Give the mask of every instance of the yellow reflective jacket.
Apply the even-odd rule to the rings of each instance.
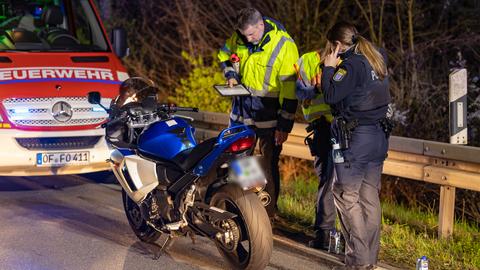
[[[323,93],[316,93],[313,95],[305,93],[308,91],[314,91],[314,86],[320,83],[321,77],[320,54],[315,51],[314,52],[310,52],[303,55],[298,60],[295,66],[298,73],[297,92],[297,97],[302,100],[302,111],[305,118],[309,123],[319,118],[323,115],[330,123],[333,118],[329,105],[325,103]],[[304,98],[309,95],[313,98]]]
[[[231,115],[231,120],[263,128],[275,127],[280,130],[289,132],[292,128],[296,109],[298,103],[295,94],[295,72],[294,65],[298,59],[298,50],[293,40],[285,30],[282,25],[270,18],[264,18],[265,30],[264,36],[257,46],[249,43],[237,32],[232,35],[218,53],[218,58],[222,64],[225,75],[229,79],[229,74],[234,70],[230,62],[231,55],[236,54],[240,59],[238,76],[242,84],[250,90],[253,96],[243,99],[254,99],[243,102],[234,102]],[[272,105],[272,99],[276,99],[276,104]]]

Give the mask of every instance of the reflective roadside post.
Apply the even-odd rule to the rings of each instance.
[[[450,144],[467,144],[468,140],[467,119],[467,69],[455,69],[449,76],[449,126]],[[456,188],[448,185],[440,185],[439,225],[438,232],[440,237],[447,238],[451,236],[453,232]],[[444,179],[448,178],[445,174]]]
[[[449,76],[449,113],[450,119],[449,124],[450,128],[450,144],[467,144],[468,140],[467,117],[467,69],[455,69]]]

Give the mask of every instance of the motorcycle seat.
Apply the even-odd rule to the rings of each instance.
[[[202,159],[209,153],[211,152],[217,142],[217,138],[213,137],[202,142],[198,144],[194,147],[183,151],[178,154],[173,158],[172,162],[174,163],[184,171],[187,171],[191,169]]]

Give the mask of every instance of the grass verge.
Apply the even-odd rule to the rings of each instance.
[[[437,213],[430,212],[423,212],[417,209],[410,209],[390,203],[382,202],[382,228],[380,260],[386,263],[399,267],[410,269],[415,267],[416,259],[424,255],[428,257],[431,269],[480,269],[480,228],[465,223],[455,222],[453,238],[448,239],[437,239]],[[307,180],[297,178],[297,181],[283,181],[281,194],[279,198],[278,205],[280,216],[288,220],[293,228],[300,228],[308,235],[313,235],[313,227],[317,186],[317,181],[314,177]]]

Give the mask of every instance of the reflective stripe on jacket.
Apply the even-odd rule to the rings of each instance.
[[[296,67],[298,74],[298,80],[301,81],[297,83],[297,98],[302,100],[302,111],[305,118],[309,123],[319,118],[323,115],[325,116],[330,123],[333,118],[329,105],[325,103],[323,93],[317,93],[312,94],[308,93],[301,93],[308,91],[315,91],[315,82],[320,84],[321,73],[322,71],[320,65],[320,54],[315,51],[304,54],[297,62]],[[313,98],[306,98],[310,96]]]

